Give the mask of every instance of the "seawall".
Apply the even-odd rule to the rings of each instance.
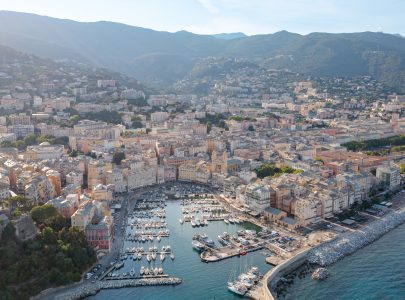
[[[261,299],[261,296],[271,300],[277,299],[277,295],[275,295],[273,291],[280,278],[293,271],[306,262],[323,266],[328,266],[364,247],[370,244],[385,234],[397,227],[405,223],[405,208],[388,214],[380,219],[375,221],[359,230],[342,234],[334,239],[313,248],[306,249],[269,271],[263,278],[263,291],[257,299]]]

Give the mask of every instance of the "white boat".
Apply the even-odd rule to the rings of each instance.
[[[207,226],[208,226],[208,220],[205,219],[204,221],[204,225]]]
[[[246,294],[247,290],[244,286],[238,283],[228,283],[228,290],[229,290],[234,293],[242,296]]]
[[[160,260],[163,262],[165,259],[165,255],[166,254],[162,253],[160,255]]]
[[[191,220],[191,225],[192,227],[196,227],[197,226],[195,221],[193,220]]]
[[[149,271],[150,273],[149,268],[145,268],[144,273],[144,275],[149,275]]]
[[[227,224],[229,224],[229,220],[228,219],[224,219],[224,222]]]
[[[151,261],[151,257],[150,254],[147,254],[146,258],[149,263]]]
[[[129,273],[129,274],[132,278],[135,274],[135,272],[134,268],[132,268]]]
[[[163,274],[163,268],[159,268],[158,271],[159,274]]]
[[[138,253],[137,258],[139,260],[143,259],[142,258],[142,254],[140,253]]]
[[[160,242],[161,240],[161,238],[158,234],[157,239],[157,241]]]
[[[180,224],[183,224],[184,222],[184,221],[181,217],[179,220]]]
[[[171,252],[171,248],[168,244],[166,247],[166,252]]]
[[[156,253],[152,253],[152,255],[151,255],[153,260],[156,260],[156,256],[157,257]]]
[[[158,275],[159,270],[156,266],[156,269],[155,267],[153,271],[154,275]]]
[[[170,257],[173,261],[175,259],[175,255],[172,253],[170,256]]]
[[[144,266],[141,266],[140,271],[140,275],[144,275],[145,271],[145,270]]]
[[[164,245],[162,248],[162,252],[166,252],[166,247]]]

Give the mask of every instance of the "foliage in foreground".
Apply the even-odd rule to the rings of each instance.
[[[14,227],[10,222],[4,230],[0,244],[0,299],[8,300],[15,299],[23,300],[28,299],[43,290],[48,288],[72,283],[80,280],[83,272],[96,261],[95,251],[88,245],[83,232],[69,227],[68,222],[61,222],[62,216],[49,207],[38,208],[34,206],[33,211],[34,219],[41,222],[43,229],[33,240],[22,242],[17,239],[14,234]]]

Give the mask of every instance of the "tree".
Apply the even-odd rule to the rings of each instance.
[[[120,165],[122,160],[126,159],[125,158],[125,153],[123,152],[115,152],[113,155],[112,162],[117,165]]]
[[[35,135],[31,134],[30,134],[26,136],[23,141],[24,141],[25,145],[27,146],[36,145],[37,143],[37,139]]]
[[[59,213],[55,207],[53,205],[49,204],[44,204],[46,205],[39,206],[35,206],[31,211],[31,215],[34,221],[38,223],[43,223],[49,225],[50,222],[52,218],[56,217],[60,214]]]

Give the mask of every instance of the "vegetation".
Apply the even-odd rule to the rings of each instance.
[[[400,167],[400,171],[403,176],[405,173],[405,164],[401,164]]]
[[[21,215],[23,213],[29,212],[32,208],[32,204],[31,200],[25,197],[21,196],[13,196],[15,197],[11,197],[1,200],[0,201],[0,205],[7,207],[10,211],[12,216],[17,217]]]
[[[58,218],[63,220],[63,217],[54,209],[44,206],[44,207],[33,207],[33,216],[36,221],[43,221],[44,225],[43,229],[33,240],[22,242],[15,237],[15,229],[10,222],[4,230],[0,244],[0,299],[9,300],[16,299],[23,300],[28,299],[43,290],[52,287],[72,283],[80,280],[83,272],[96,261],[96,257],[95,252],[87,243],[83,232],[69,227],[68,222],[65,222],[65,226],[50,221]]]
[[[280,176],[280,175],[285,173],[292,174],[298,174],[303,172],[303,171],[299,169],[295,169],[289,166],[276,167],[274,164],[262,164],[259,168],[255,170],[256,173],[259,178],[264,178],[269,176],[274,177]]]
[[[207,114],[205,118],[203,118],[199,119],[200,122],[204,124],[207,124],[208,128],[208,132],[210,131],[213,125],[218,127],[226,129],[227,127],[225,121],[227,118],[227,116],[223,114],[219,113],[220,114],[210,115],[212,114]]]
[[[87,113],[83,116],[87,119],[93,120],[102,121],[109,123],[115,124],[119,124],[122,122],[121,115],[116,111],[112,111],[102,110],[104,111]]]
[[[123,152],[115,152],[113,155],[112,162],[117,165],[120,165],[122,160],[126,159],[125,158],[125,153]]]
[[[385,147],[394,148],[398,151],[403,151],[400,149],[404,149],[404,147],[392,147],[395,146],[405,146],[405,135],[398,135],[390,137],[379,139],[375,139],[364,141],[353,141],[342,144],[344,146],[349,150],[354,151],[361,151],[374,150]]]
[[[61,137],[57,138],[53,136],[49,135],[45,136],[36,136],[32,134],[28,135],[24,138],[25,139],[14,141],[3,141],[0,145],[2,147],[12,147],[20,149],[18,150],[23,150],[27,148],[28,146],[37,145],[43,142],[48,142],[51,144],[55,144],[68,145],[69,141],[68,137]]]

